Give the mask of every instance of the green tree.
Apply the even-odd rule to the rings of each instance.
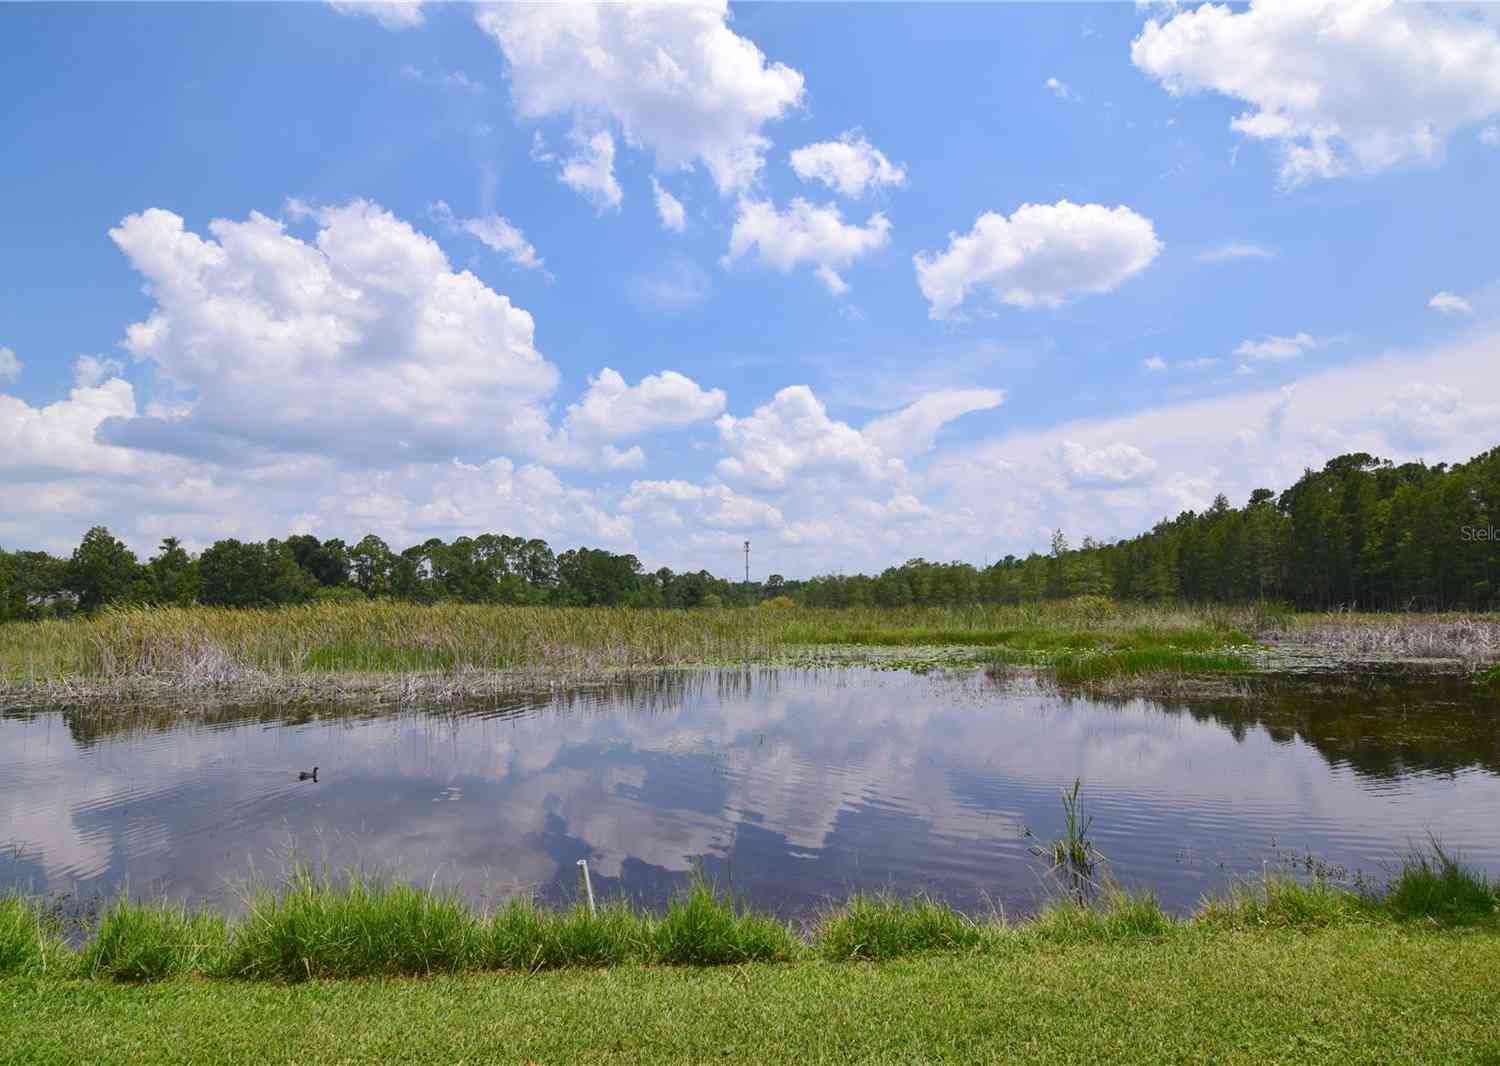
[[[283,542],[272,540],[264,543],[244,542],[231,538],[219,541],[203,552],[198,561],[201,583],[200,600],[208,604],[236,607],[270,606],[307,602],[319,586],[315,579],[298,565],[291,551]]]
[[[68,586],[68,562],[39,551],[20,551],[12,553],[0,551],[0,621],[31,620],[69,613],[76,608],[77,598]]]
[[[308,573],[323,587],[332,587],[341,585],[348,581],[351,567],[349,550],[342,540],[332,539],[320,542],[316,537],[308,534],[298,534],[287,538],[284,543],[297,565]]]
[[[156,555],[151,558],[147,565],[148,576],[151,589],[150,598],[154,603],[179,606],[191,605],[197,598],[200,587],[198,566],[176,537],[167,537],[161,542]]]
[[[368,596],[382,595],[390,592],[391,571],[394,564],[394,555],[384,540],[372,534],[367,534],[348,552],[353,581]]]
[[[601,549],[580,548],[557,555],[557,602],[568,605],[591,606],[599,605],[614,606],[632,603],[639,587],[640,562],[634,555],[616,555]]]
[[[90,529],[72,555],[67,572],[67,586],[76,595],[80,610],[90,611],[110,602],[133,602],[145,599],[149,591],[141,565],[132,551],[101,525]]]

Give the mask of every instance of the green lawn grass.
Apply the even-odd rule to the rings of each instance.
[[[287,984],[189,980],[139,986],[26,977],[0,980],[0,1059],[12,1066],[85,1063],[408,1063],[753,1062],[1302,1063],[1497,1063],[1500,1059],[1500,939],[1492,932],[1425,932],[1390,926],[1357,926],[1308,932],[1280,930],[1067,945],[1033,941],[996,955],[932,955],[880,963],[809,961],[710,968],[625,966],[605,969]]]

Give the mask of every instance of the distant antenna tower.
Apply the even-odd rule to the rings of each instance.
[[[744,541],[745,565],[745,582],[748,586],[750,582],[750,540]]]

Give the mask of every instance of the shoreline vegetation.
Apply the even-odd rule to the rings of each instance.
[[[1059,890],[1034,916],[1015,920],[998,911],[974,918],[933,899],[858,895],[800,928],[741,906],[698,879],[660,913],[637,910],[622,901],[551,908],[521,896],[486,914],[452,892],[352,874],[334,878],[299,866],[279,886],[248,891],[238,920],[172,902],[119,897],[102,909],[78,946],[69,945],[65,920],[43,901],[14,893],[0,897],[0,978],[93,979],[137,983],[191,978],[278,982],[511,971],[529,974],[563,968],[739,966],[752,963],[879,962],[932,954],[997,957],[1086,945],[1188,942],[1279,932],[1390,929],[1415,937],[1430,934],[1483,936],[1500,949],[1500,888],[1432,844],[1410,856],[1384,888],[1271,875],[1204,899],[1197,911],[1183,918],[1167,914],[1149,893],[1129,892],[1107,883],[1079,893],[1078,869],[1053,868]]]
[[[1500,688],[1500,618],[1461,614],[1421,615],[1296,614],[1278,605],[1142,605],[1083,596],[1028,605],[934,608],[701,608],[690,610],[358,602],[260,609],[107,607],[88,615],[0,625],[0,707],[266,703],[440,704],[488,699],[664,669],[767,666],[818,667],[853,665],[908,669],[987,668],[996,675],[1064,691],[1121,696],[1255,695],[1258,682],[1279,673],[1313,671],[1329,677],[1371,661],[1467,675],[1481,692]]]
[[[741,907],[699,878],[658,914],[617,901],[552,909],[518,897],[489,912],[477,911],[455,893],[353,874],[335,878],[296,866],[277,887],[247,888],[239,919],[170,902],[116,898],[72,945],[61,912],[32,897],[0,895],[0,1044],[14,1062],[495,1061],[500,1055],[525,1061],[900,1061],[1013,1059],[1032,1061],[1324,1061],[1335,1050],[1372,1060],[1489,1062],[1500,1048],[1491,977],[1500,958],[1500,888],[1447,853],[1436,840],[1409,855],[1386,887],[1267,876],[1206,899],[1189,917],[1169,916],[1149,893],[1127,892],[1100,877],[1076,783],[1062,798],[1069,815],[1065,837],[1032,851],[1050,861],[1057,894],[1029,919],[964,915],[938,900],[864,895],[830,908],[802,928]]]

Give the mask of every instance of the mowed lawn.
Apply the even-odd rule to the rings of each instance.
[[[80,1063],[358,1063],[793,1062],[978,1062],[1075,1063],[1162,1062],[1500,1063],[1500,936],[1490,931],[1432,932],[1407,927],[1371,926],[1304,932],[1248,932],[1049,947],[1032,945],[985,956],[938,955],[881,963],[802,962],[706,968],[623,966],[607,969],[294,984],[181,979],[146,986],[32,977],[0,979],[0,1060],[7,1064]]]

